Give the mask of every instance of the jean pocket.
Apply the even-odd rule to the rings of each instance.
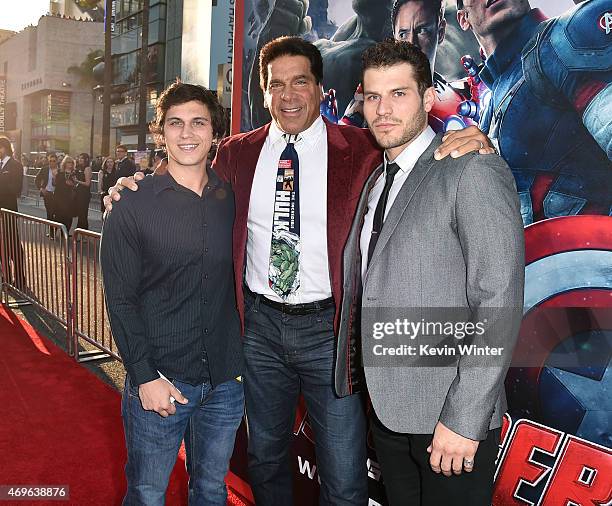
[[[139,386],[133,383],[130,377],[126,375],[126,390],[129,396],[134,397],[140,399],[139,394]]]
[[[332,309],[323,310],[313,315],[313,324],[315,324],[324,330],[330,331],[334,331],[334,317],[335,313],[332,307]]]

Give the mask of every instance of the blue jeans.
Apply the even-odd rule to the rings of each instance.
[[[335,341],[333,330],[334,308],[326,309],[304,316],[289,316],[260,302],[261,296],[252,297],[247,295],[246,305],[244,350],[246,361],[245,394],[249,441],[248,446],[250,483],[254,493],[256,504],[264,506],[289,506],[293,504],[292,489],[293,464],[290,460],[290,449],[293,438],[292,430],[299,393],[303,394],[314,434],[317,466],[321,483],[319,505],[344,505],[359,506],[368,504],[368,481],[366,465],[366,426],[362,398],[357,395],[340,398],[335,395],[333,384]]]
[[[126,467],[127,489],[123,504],[127,506],[136,505],[164,505],[167,486],[183,437],[185,441],[189,478],[189,505],[226,506],[227,490],[224,482],[234,445],[236,432],[242,419],[244,408],[243,384],[234,379],[218,385],[214,390],[209,382],[195,386],[176,380],[172,382],[189,401],[186,405],[175,402],[176,412],[165,419],[155,412],[143,410],[138,393],[138,389],[127,376],[121,405],[128,456]]]

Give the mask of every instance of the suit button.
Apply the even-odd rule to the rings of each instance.
[[[208,328],[205,328],[204,331],[205,334],[208,334],[209,331]]]

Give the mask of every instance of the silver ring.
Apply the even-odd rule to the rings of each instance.
[[[474,464],[474,460],[464,459],[464,466],[467,467],[472,467]]]
[[[481,146],[480,149],[484,149],[485,146],[482,140],[479,141]]]

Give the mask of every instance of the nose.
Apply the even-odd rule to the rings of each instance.
[[[180,133],[181,138],[187,138],[191,136],[192,131],[192,127],[191,123],[187,121],[187,122],[184,123]]]
[[[385,116],[391,114],[392,110],[392,108],[389,100],[388,100],[384,97],[380,97],[379,101],[378,102],[376,111],[377,115],[381,116]]]
[[[407,39],[410,43],[414,45],[420,49],[419,40],[417,33],[413,30],[412,30],[407,34]]]

